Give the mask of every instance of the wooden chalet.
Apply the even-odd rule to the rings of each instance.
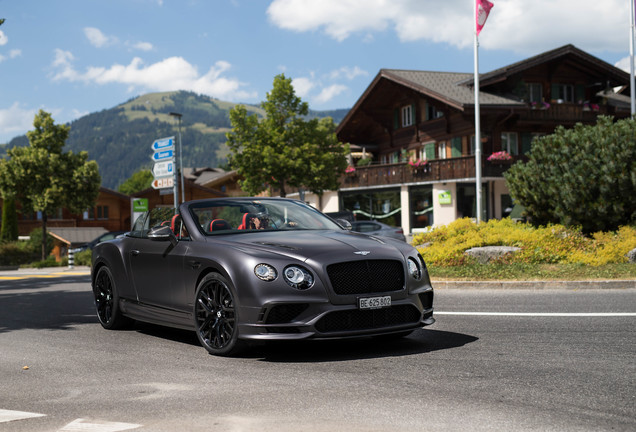
[[[348,172],[343,176],[337,198],[337,207],[321,208],[325,211],[352,211],[358,219],[374,219],[403,228],[407,233],[450,222],[461,217],[476,217],[475,168],[474,82],[472,73],[440,72],[382,69],[335,131],[340,141],[357,147]],[[513,206],[503,175],[512,162],[524,158],[530,152],[532,138],[553,132],[557,126],[572,127],[575,123],[594,124],[599,114],[620,118],[629,117],[629,74],[571,45],[567,45],[487,73],[480,74],[480,107],[481,115],[483,219],[506,217]],[[491,155],[503,151],[510,155],[511,161],[489,160]]]

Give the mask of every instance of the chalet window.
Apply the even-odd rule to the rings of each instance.
[[[97,206],[97,219],[108,219],[108,206]]]
[[[502,150],[507,152],[512,155],[519,155],[518,146],[518,134],[515,132],[502,132],[501,139],[501,146]]]
[[[412,126],[414,123],[414,110],[415,112],[413,105],[407,105],[401,108],[401,126],[404,127]]]
[[[529,83],[525,86],[527,86],[527,96],[530,103],[534,102],[538,103],[543,101],[542,89],[542,85],[539,83]]]
[[[574,103],[575,99],[574,86],[570,84],[552,84],[552,99],[561,102]]]
[[[83,220],[108,219],[109,217],[109,210],[108,206],[98,206],[95,208],[90,208],[86,210],[83,214]]]
[[[475,155],[476,148],[475,143],[475,135],[471,135],[470,138],[470,155]]]
[[[444,141],[438,143],[438,158],[441,159],[445,159],[447,158],[446,151],[446,142]]]
[[[427,117],[426,115],[427,120],[431,120],[436,119],[442,117],[444,115],[442,111],[437,109],[434,105],[427,104]]]

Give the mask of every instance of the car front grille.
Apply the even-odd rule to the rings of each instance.
[[[401,261],[393,260],[363,260],[332,264],[327,267],[327,272],[334,291],[337,295],[352,295],[385,292],[398,291],[404,288],[404,269]]]
[[[402,325],[409,324],[418,324],[421,318],[421,314],[415,306],[411,305],[399,305],[388,308],[368,310],[349,310],[337,311],[329,313],[319,320],[315,328],[322,333],[327,333],[349,331],[369,330]]]

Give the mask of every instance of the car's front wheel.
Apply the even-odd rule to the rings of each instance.
[[[198,339],[208,352],[214,355],[227,356],[235,354],[243,348],[244,344],[238,338],[238,315],[235,292],[229,281],[221,275],[216,273],[211,273],[203,278],[197,288],[194,307],[195,326]]]
[[[100,324],[106,329],[120,329],[129,326],[133,321],[129,318],[123,316],[119,308],[119,298],[112,274],[108,266],[103,266],[98,270],[93,287],[96,309]]]

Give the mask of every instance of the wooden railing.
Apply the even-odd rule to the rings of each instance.
[[[587,121],[594,122],[598,115],[610,115],[614,114],[614,109],[605,105],[595,106],[594,108],[586,107],[584,105],[568,103],[559,104],[557,103],[552,103],[549,108],[543,109],[530,109],[520,117],[523,119],[542,121],[550,121],[565,122],[578,121],[585,122]]]
[[[396,184],[403,184],[474,178],[476,174],[475,158],[471,156],[429,161],[424,167],[413,167],[406,163],[375,165],[356,167],[355,172],[343,175],[340,180],[341,188],[351,188],[376,186]],[[515,162],[495,163],[487,162],[485,156],[482,160],[482,177],[503,177],[503,173]]]

